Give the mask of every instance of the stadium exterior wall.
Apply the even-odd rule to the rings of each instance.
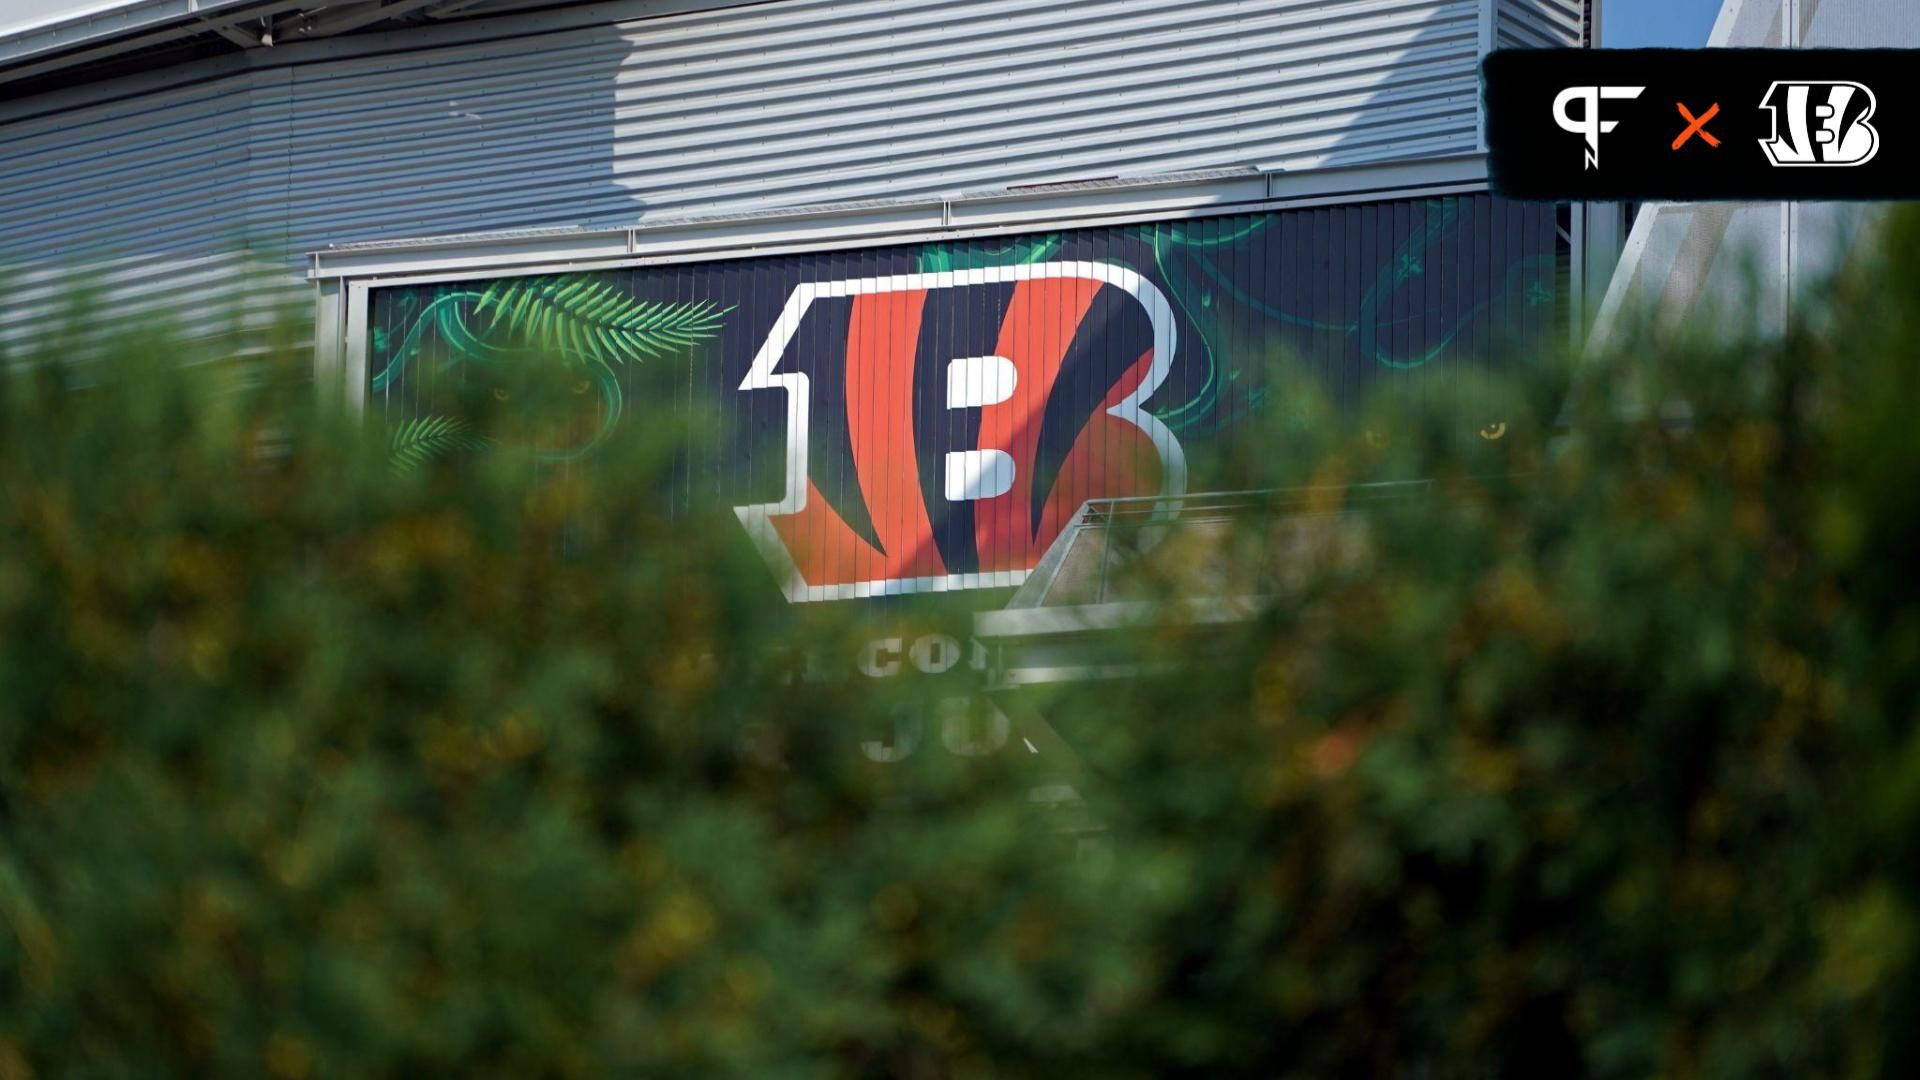
[[[272,269],[283,288],[302,254],[344,242],[505,229],[621,226],[664,218],[863,200],[929,197],[971,189],[1233,167],[1296,171],[1460,153],[1477,145],[1477,58],[1496,41],[1580,45],[1587,29],[1569,0],[909,0],[774,0],[758,3],[616,0],[543,12],[278,47],[0,103],[0,269],[15,278],[0,316],[0,342],[25,338],[68,272],[108,289],[124,311],[203,311],[242,288],[243,255]]]

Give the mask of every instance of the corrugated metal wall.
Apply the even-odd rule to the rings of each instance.
[[[1496,0],[1495,23],[1495,45],[1502,48],[1578,47],[1599,43],[1587,41],[1588,9],[1593,0]]]
[[[1317,391],[1346,406],[1372,395],[1431,393],[1435,374],[1483,371],[1506,353],[1493,345],[1564,335],[1564,251],[1551,205],[1510,203],[1483,195],[1269,212],[925,244],[648,267],[578,276],[385,288],[372,294],[372,406],[389,418],[460,417],[494,442],[568,460],[590,454],[616,423],[651,425],[709,404],[720,416],[724,450],[689,461],[679,504],[696,492],[735,507],[795,601],[1016,586],[1085,499],[1215,489],[1259,482],[1207,464],[1276,401]],[[1492,455],[1511,416],[1472,416]]]
[[[0,268],[18,272],[124,260],[124,273],[165,279],[177,264],[247,247],[275,259],[335,242],[534,226],[626,223],[653,215],[758,208],[1240,164],[1293,169],[1467,150],[1474,146],[1478,15],[1476,0],[783,0],[541,32],[542,15],[499,20],[504,37],[475,41],[473,29],[436,28],[247,54],[251,69],[172,89],[139,93],[142,82],[98,87],[93,104],[65,96],[0,104]],[[631,3],[607,3],[609,20],[646,10]],[[1523,6],[1565,7],[1569,0],[1512,0]]]

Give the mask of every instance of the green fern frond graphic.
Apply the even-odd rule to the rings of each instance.
[[[394,387],[422,354],[428,336],[437,336],[447,348],[441,370],[467,365],[492,366],[558,362],[555,370],[586,374],[599,386],[602,417],[599,431],[587,444],[569,451],[543,453],[548,460],[574,460],[609,436],[625,410],[619,367],[680,353],[715,337],[734,308],[705,300],[687,302],[642,300],[607,282],[573,275],[497,280],[480,291],[461,288],[444,290],[419,313],[369,385],[376,395]],[[447,432],[410,432],[428,440],[451,435]]]
[[[658,302],[637,299],[606,282],[583,278],[510,279],[492,284],[475,305],[475,322],[485,329],[518,336],[536,347],[571,354],[611,366],[626,362],[643,362],[697,344],[716,333],[730,308],[722,309],[710,301]]]
[[[430,459],[453,451],[477,449],[486,445],[487,440],[470,432],[464,421],[452,416],[423,416],[404,421],[395,428],[390,441],[389,462],[394,471],[404,473],[416,469]]]

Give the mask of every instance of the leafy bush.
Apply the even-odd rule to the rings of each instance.
[[[379,431],[314,394],[289,346],[182,367],[178,343],[124,344],[111,372],[18,357],[0,395],[0,1076],[176,1073],[289,1076],[382,1073],[870,1075],[1859,1075],[1902,1061],[1901,1003],[1913,989],[1920,834],[1920,627],[1906,563],[1920,544],[1920,450],[1908,413],[1920,394],[1920,217],[1906,215],[1809,324],[1783,342],[1663,343],[1650,337],[1526,384],[1475,388],[1352,425],[1305,405],[1272,415],[1257,447],[1327,499],[1375,476],[1437,476],[1433,496],[1370,508],[1357,527],[1364,555],[1307,566],[1296,587],[1226,633],[1162,617],[1113,642],[1159,673],[1029,697],[1081,759],[1075,783],[1107,833],[1092,858],[1032,807],[1019,759],[923,754],[880,768],[855,743],[934,690],[907,684],[801,677],[798,657],[855,653],[871,615],[786,608],[724,511],[655,512],[689,430],[626,422],[592,463],[549,467],[507,452],[439,453],[472,432]],[[1491,393],[1525,405],[1501,470],[1455,436]]]

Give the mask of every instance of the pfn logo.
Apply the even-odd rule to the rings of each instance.
[[[1759,142],[1770,163],[1777,167],[1846,167],[1863,165],[1874,157],[1879,147],[1878,131],[1867,122],[1874,114],[1876,102],[1872,91],[1860,83],[1843,81],[1775,81],[1760,103],[1771,116],[1772,136]]]
[[[1553,116],[1558,126],[1567,132],[1583,136],[1587,144],[1585,155],[1585,170],[1598,169],[1600,136],[1617,129],[1619,121],[1600,119],[1601,100],[1636,99],[1644,91],[1645,87],[1606,86],[1569,87],[1559,93],[1553,103]],[[1570,114],[1570,106],[1577,101],[1583,103],[1582,115],[1577,118]]]
[[[1081,505],[1088,498],[1175,494],[1185,490],[1185,457],[1175,437],[1144,406],[1173,366],[1176,330],[1170,307],[1155,285],[1125,267],[1089,262],[1057,262],[803,284],[794,290],[739,386],[743,389],[785,392],[786,492],[780,501],[736,508],[737,514],[796,602],[1019,585]]]

